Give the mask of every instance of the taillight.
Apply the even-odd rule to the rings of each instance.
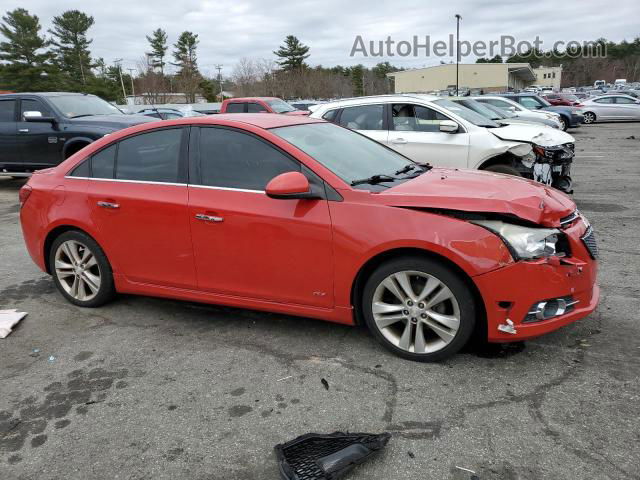
[[[32,192],[32,187],[31,187],[27,184],[25,184],[19,191],[19,200],[21,207],[23,206],[30,196]]]

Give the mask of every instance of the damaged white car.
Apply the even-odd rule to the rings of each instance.
[[[324,119],[359,132],[384,144],[417,162],[450,167],[477,169],[526,177],[552,186],[566,192],[571,193],[570,170],[574,155],[574,137],[564,132],[544,126],[522,125],[501,125],[443,97],[417,95],[390,95],[363,97],[333,102],[320,105],[312,112],[311,117]]]

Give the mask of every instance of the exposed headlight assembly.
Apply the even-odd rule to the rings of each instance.
[[[562,252],[558,252],[556,247],[560,239],[564,234],[557,229],[551,228],[535,228],[525,227],[496,220],[474,220],[473,223],[483,227],[497,234],[505,243],[510,250],[515,259],[531,259],[547,257],[564,254]]]

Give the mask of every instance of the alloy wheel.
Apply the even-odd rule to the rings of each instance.
[[[75,240],[67,240],[59,245],[54,257],[55,272],[58,280],[65,292],[75,299],[83,302],[91,300],[98,294],[102,282],[100,269],[94,253],[84,244]]]
[[[590,124],[594,122],[595,122],[595,116],[594,114],[590,112],[586,112],[583,116],[583,122],[586,124]]]
[[[560,124],[560,128],[562,131],[566,131],[567,129],[567,124],[564,118],[562,117],[561,116],[558,120]]]
[[[390,275],[381,282],[375,290],[372,301],[372,311],[375,324],[382,335],[391,343],[402,350],[413,353],[432,353],[441,350],[453,341],[460,327],[461,314],[458,302],[452,291],[440,280],[432,275],[417,271],[401,271]]]

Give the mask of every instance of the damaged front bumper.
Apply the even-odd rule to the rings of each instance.
[[[572,187],[571,170],[573,159],[575,155],[575,145],[572,143],[567,143],[562,145],[547,147],[534,145],[531,154],[519,158],[516,167],[522,176],[558,189],[566,193],[573,193]]]
[[[566,256],[556,256],[526,261],[518,261],[499,269],[474,277],[474,281],[484,301],[487,318],[487,337],[489,342],[504,342],[519,341],[546,334],[586,316],[596,309],[599,299],[599,288],[596,283],[597,271],[597,249],[592,228],[580,217],[576,215],[571,222],[563,226],[562,230],[568,239],[570,254]]]

